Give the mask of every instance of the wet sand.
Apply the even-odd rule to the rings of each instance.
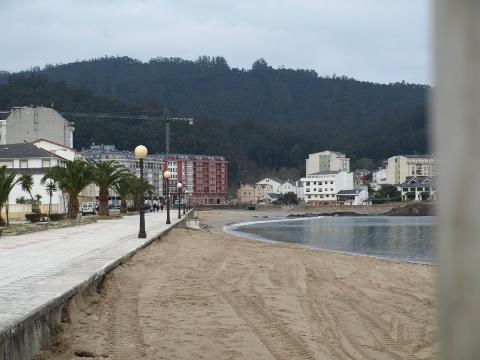
[[[254,216],[283,217],[283,212],[264,213],[241,211],[206,211],[199,214],[201,222],[208,225],[208,230],[189,230],[175,229],[108,275],[101,289],[94,293],[77,295],[69,305],[66,320],[46,348],[38,355],[36,359],[81,359],[75,353],[92,358],[129,359],[390,359],[432,359],[436,350],[435,267],[324,252],[288,244],[265,243],[224,234],[222,228],[224,223],[248,220]]]

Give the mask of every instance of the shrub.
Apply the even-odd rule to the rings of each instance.
[[[135,206],[129,206],[127,209],[128,212],[134,212],[138,211],[138,208]]]
[[[31,213],[29,214],[25,214],[25,217],[27,221],[33,223],[40,222],[42,219],[42,214],[38,213]]]
[[[50,220],[53,221],[60,221],[65,219],[65,214],[60,214],[54,213],[56,214],[50,214]]]

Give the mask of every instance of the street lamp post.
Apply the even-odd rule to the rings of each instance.
[[[170,173],[167,169],[163,174],[165,183],[166,191],[166,207],[167,215],[166,224],[171,224],[170,215],[170,211],[169,192],[169,183]]]
[[[177,199],[178,197],[178,219],[182,218],[181,217],[181,200],[182,186],[183,186],[181,182],[178,182],[177,184],[178,194]]]
[[[135,148],[135,155],[138,160],[139,158],[140,166],[140,203],[139,208],[140,222],[139,229],[138,238],[146,238],[145,223],[144,199],[143,166],[143,159],[147,156],[148,152],[147,147],[140,145]]]

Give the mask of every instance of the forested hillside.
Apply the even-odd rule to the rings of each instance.
[[[9,83],[0,87],[0,104],[3,109],[14,104],[55,104],[56,108],[66,111],[98,112],[161,113],[166,108],[171,114],[196,117],[195,126],[174,126],[172,151],[223,154],[231,161],[232,181],[247,181],[257,176],[269,173],[284,176],[297,176],[302,174],[307,153],[329,148],[345,152],[354,159],[368,158],[378,161],[393,154],[427,151],[425,127],[425,101],[427,86],[399,83],[387,85],[361,82],[343,77],[320,77],[312,70],[273,69],[263,60],[256,61],[250,70],[230,68],[224,58],[201,57],[196,61],[160,58],[145,62],[123,57],[119,58],[104,58],[36,69],[27,73],[10,77]],[[76,119],[75,143],[79,148],[93,142],[113,143],[120,148],[132,148],[139,143],[144,143],[154,151],[164,151],[164,130],[162,124],[153,121]],[[44,75],[55,82],[32,75]],[[30,82],[49,89],[29,86]]]

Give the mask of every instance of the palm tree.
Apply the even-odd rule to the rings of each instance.
[[[56,185],[53,181],[49,181],[45,186],[45,191],[48,193],[49,197],[49,198],[48,217],[50,218],[51,211],[51,207],[53,192],[57,191],[57,189]]]
[[[126,174],[130,172],[127,169],[114,160],[99,162],[93,162],[93,181],[99,188],[99,215],[104,216],[108,216],[109,214],[108,200],[109,196],[109,189],[114,189],[115,184]]]
[[[42,179],[43,184],[48,180],[52,180],[64,192],[68,195],[68,210],[67,214],[69,219],[75,219],[79,209],[79,202],[78,197],[81,191],[87,186],[93,182],[93,170],[90,164],[81,160],[74,160],[66,163],[65,167],[58,166],[51,168],[47,174]]]
[[[1,215],[1,211],[3,207],[7,204],[8,208],[8,201],[9,195],[14,186],[18,183],[19,179],[16,179],[17,174],[14,170],[9,174],[7,174],[7,167],[4,165],[0,167],[0,225],[4,226],[5,222]],[[7,225],[9,224],[8,213],[7,211]]]
[[[31,192],[33,187],[34,183],[33,175],[28,173],[24,173],[22,174],[21,174],[18,180],[21,185],[22,191],[24,191],[28,193],[31,199],[32,207],[32,213],[36,213],[39,212],[39,207],[33,196]]]
[[[121,214],[127,213],[127,201],[130,197],[134,195],[135,189],[135,185],[136,177],[131,174],[125,174],[114,184],[113,189],[119,196],[121,201],[120,212]]]
[[[134,200],[134,203],[137,208],[140,209],[140,205],[144,207],[144,204],[140,204],[140,194],[141,182],[139,178],[135,177],[135,181],[133,183],[133,192],[132,192]],[[147,180],[143,179],[143,189],[144,193],[154,192],[155,188],[154,186],[150,184]]]

